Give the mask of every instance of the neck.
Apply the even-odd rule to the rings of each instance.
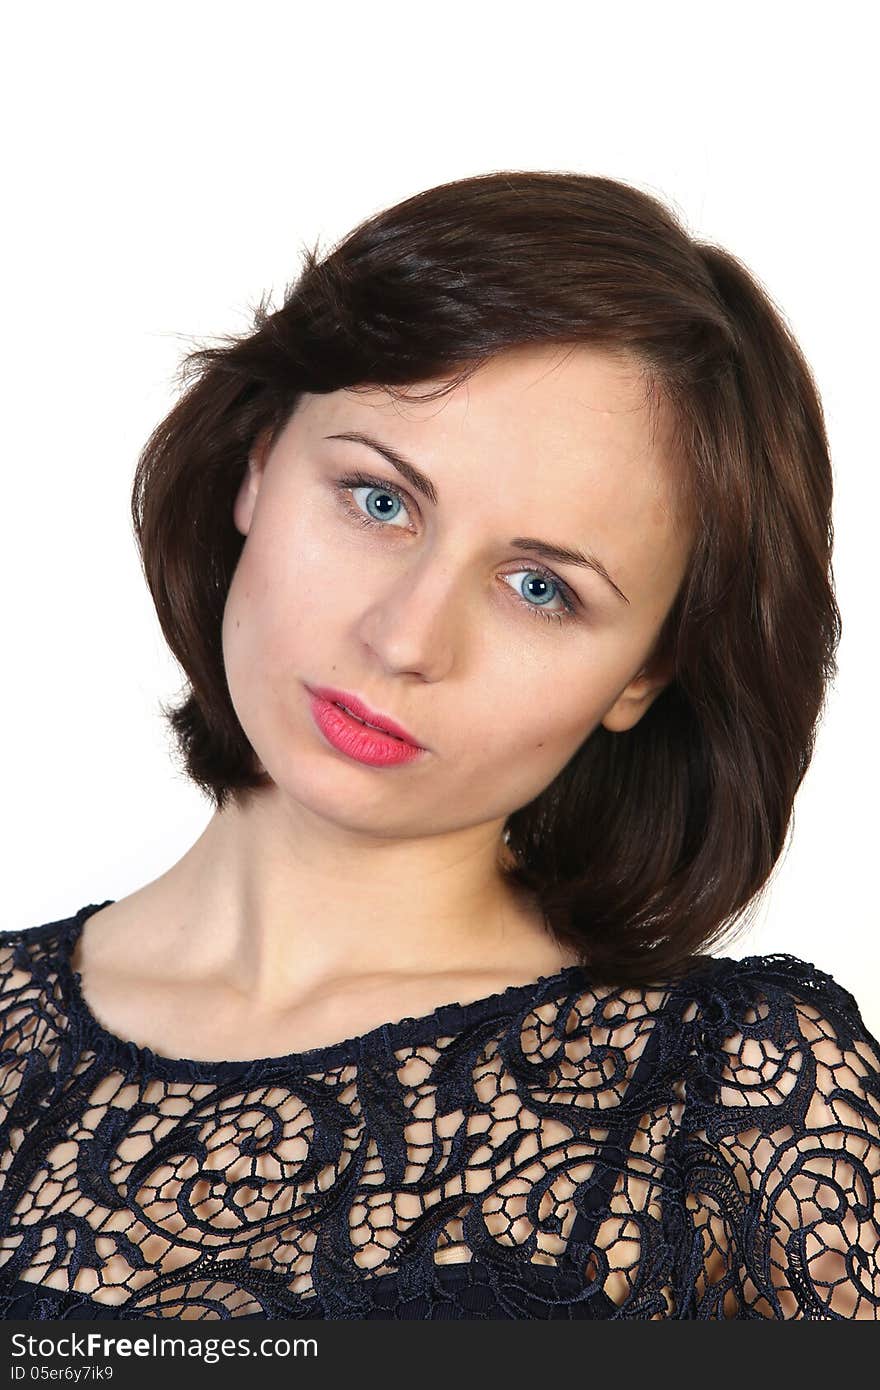
[[[501,837],[503,821],[407,841],[384,839],[328,823],[286,800],[272,787],[216,812],[198,840],[173,867],[147,887],[164,925],[161,949],[183,974],[204,970],[231,983],[258,1006],[279,1007],[286,998],[331,979],[460,973],[517,974],[524,980],[555,971],[575,960],[552,942],[535,901],[510,887],[500,868],[509,859]]]

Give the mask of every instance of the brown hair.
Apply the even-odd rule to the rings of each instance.
[[[578,949],[597,982],[646,983],[683,974],[700,952],[748,923],[784,845],[797,790],[809,765],[842,627],[832,583],[832,476],[821,402],[809,367],[779,309],[742,263],[722,248],[693,239],[663,202],[618,180],[563,172],[511,171],[458,180],[426,190],[362,222],[323,259],[306,248],[303,269],[275,313],[256,307],[253,332],[190,352],[179,370],[186,389],[138,457],[131,510],[143,567],[165,638],[189,680],[178,707],[163,707],[188,776],[218,807],[269,781],[237,719],[227,686],[221,644],[224,602],[244,540],[233,524],[233,503],[256,435],[277,439],[304,392],[403,387],[441,377],[450,391],[499,351],[527,344],[597,345],[630,355],[672,408],[674,457],[696,532],[689,568],[660,633],[655,658],[668,663],[672,679],[633,728],[616,734],[599,725],[551,784],[507,819],[510,882],[536,894],[553,937]]]

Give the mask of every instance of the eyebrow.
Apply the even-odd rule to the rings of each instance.
[[[509,543],[512,547],[529,550],[556,564],[576,566],[592,570],[605,580],[626,604],[631,604],[629,600],[612,578],[603,564],[595,555],[573,547],[564,546],[532,537],[513,537]],[[408,481],[413,488],[429,500],[433,505],[437,505],[439,499],[437,489],[429,477],[395,450],[366,433],[353,431],[329,435],[326,439],[345,440],[362,444],[378,452]]]

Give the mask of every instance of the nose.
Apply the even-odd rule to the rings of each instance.
[[[367,607],[360,619],[360,635],[389,671],[420,673],[427,680],[437,680],[447,674],[454,660],[456,644],[460,647],[465,632],[463,597],[459,590],[460,581],[454,566],[425,554],[422,559],[397,575]]]

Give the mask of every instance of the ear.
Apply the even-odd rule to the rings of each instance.
[[[242,535],[249,535],[256,499],[261,485],[268,452],[268,430],[264,430],[257,437],[249,452],[246,469],[233,506],[233,517],[235,526]]]
[[[665,661],[650,663],[639,671],[627,685],[600,721],[610,732],[624,732],[633,727],[641,718],[672,678],[672,668],[671,659]]]

